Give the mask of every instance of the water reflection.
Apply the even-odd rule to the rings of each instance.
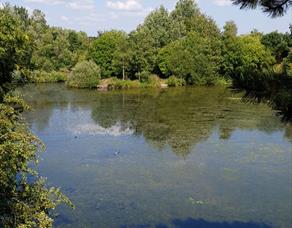
[[[40,173],[48,178],[49,183],[61,187],[77,206],[75,211],[61,206],[55,226],[60,227],[156,227],[160,225],[167,227],[188,227],[188,225],[200,225],[204,227],[270,227],[291,227],[292,201],[292,132],[290,123],[282,123],[267,105],[243,103],[239,95],[223,88],[186,88],[159,90],[121,91],[102,93],[95,91],[66,89],[63,85],[30,85],[19,89],[35,110],[26,115],[32,130],[45,142],[47,149],[40,164]]]
[[[236,129],[257,130],[270,134],[279,131],[285,131],[285,137],[292,141],[292,128],[290,123],[281,123],[280,119],[272,112],[270,108],[263,104],[255,104],[245,103],[241,101],[241,94],[237,94],[225,88],[185,88],[162,90],[145,90],[99,93],[95,91],[81,90],[72,90],[66,89],[61,85],[30,85],[20,91],[25,95],[27,101],[37,110],[37,115],[30,113],[27,117],[32,119],[38,131],[43,130],[48,126],[50,118],[54,110],[58,109],[60,111],[69,110],[79,115],[81,110],[91,112],[90,120],[86,120],[83,124],[77,123],[81,120],[78,118],[71,120],[78,122],[75,124],[69,123],[72,134],[92,134],[127,135],[133,134],[142,136],[152,145],[161,150],[169,145],[175,154],[182,156],[186,156],[196,144],[205,140],[216,130],[219,130],[220,139],[228,140]],[[89,125],[89,121],[94,121]]]

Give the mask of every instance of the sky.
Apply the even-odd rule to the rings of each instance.
[[[129,32],[135,29],[137,25],[143,23],[144,18],[150,11],[163,5],[169,10],[173,9],[177,0],[7,0],[0,0],[1,3],[7,2],[12,4],[26,7],[31,13],[33,9],[40,9],[46,14],[46,18],[49,25],[58,26],[86,32],[89,36],[95,36],[97,31],[101,31],[113,29],[121,29]],[[261,32],[267,33],[276,30],[281,32],[285,32],[289,30],[289,24],[292,24],[292,10],[288,11],[286,15],[280,18],[272,19],[258,9],[256,10],[240,10],[239,7],[232,5],[230,0],[196,0],[202,12],[213,18],[221,29],[226,21],[232,20],[235,21],[238,27],[239,34],[249,33],[251,30],[256,29]]]

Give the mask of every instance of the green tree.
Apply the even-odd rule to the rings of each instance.
[[[125,32],[112,30],[112,31],[105,32],[100,35],[96,40],[94,40],[91,46],[91,49],[89,54],[91,59],[98,65],[100,66],[101,70],[101,77],[103,78],[107,78],[113,76],[116,72],[114,71],[113,62],[114,54],[121,43],[125,40],[127,35],[124,33]]]
[[[5,5],[3,9],[0,9],[0,102],[2,99],[4,94],[10,89],[11,83],[13,80],[13,76],[12,72],[17,69],[18,70],[22,70],[27,62],[26,57],[30,39],[27,32],[24,30],[18,17],[16,17],[9,5]]]
[[[291,48],[292,48],[292,44],[290,44],[291,46],[289,47],[289,34],[283,34],[276,31],[268,34],[263,35],[261,39],[261,42],[267,47],[271,50],[277,61],[279,63],[283,61],[283,58],[287,57],[289,52],[289,48]]]
[[[69,200],[61,193],[59,189],[46,187],[44,179],[39,177],[32,165],[37,163],[37,152],[43,147],[40,141],[32,134],[28,130],[27,126],[21,116],[19,111],[28,108],[18,97],[5,96],[3,103],[0,103],[0,166],[0,226],[7,227],[52,227],[53,219],[52,209],[53,211],[59,203],[64,202],[71,204]]]
[[[175,75],[184,78],[189,84],[202,85],[209,85],[214,84],[216,80],[218,75],[219,63],[219,52],[213,49],[212,44],[213,40],[206,37],[202,37],[199,33],[191,32],[185,38],[172,43],[168,45],[159,52],[159,66],[162,73],[167,77],[171,75]]]
[[[253,35],[240,36],[242,37],[237,38],[229,51],[233,53],[224,56],[225,58],[225,62],[229,62],[230,69],[225,70],[233,80],[235,86],[251,91],[251,90],[262,92],[266,89],[267,84],[273,77],[273,67],[272,67],[275,62],[275,60],[270,51],[262,44],[259,36]]]
[[[233,38],[237,36],[237,32],[238,32],[237,26],[234,21],[227,21],[224,26],[223,38],[226,39]]]
[[[128,39],[129,38],[125,36],[120,42],[119,45],[114,53],[112,63],[114,71],[117,76],[122,76],[123,81],[124,80],[126,79],[130,69],[130,63],[132,56],[132,51],[131,44]]]
[[[237,28],[236,24],[232,21],[228,21],[224,26],[224,30],[222,36],[222,40],[223,42],[221,55],[222,55],[220,67],[220,74],[224,76],[229,79],[233,73],[235,60],[237,57],[237,53],[236,53],[239,47],[239,44],[237,34]]]
[[[134,32],[130,34],[130,38],[133,44],[134,58],[135,61],[131,65],[137,64],[139,66],[135,73],[146,71],[156,73],[158,69],[156,60],[159,49],[163,47],[175,39],[174,35],[172,33],[172,22],[169,16],[168,12],[165,8],[161,6],[160,8],[153,11],[146,17],[143,24],[139,26]]]
[[[171,13],[171,17],[173,21],[177,21],[179,26],[180,26],[180,37],[182,37],[186,35],[188,31],[189,32],[192,31],[193,24],[192,20],[199,15],[200,15],[200,11],[197,4],[192,0],[179,0],[176,4],[175,8]]]
[[[71,203],[65,196],[61,194],[60,190],[55,188],[47,188],[44,181],[33,168],[33,164],[37,164],[37,153],[41,148],[41,142],[33,135],[28,130],[27,126],[21,116],[21,111],[28,108],[21,99],[7,94],[12,87],[14,81],[13,74],[15,70],[21,71],[26,68],[29,60],[27,56],[30,51],[31,38],[25,28],[29,23],[27,20],[27,12],[21,8],[13,7],[6,5],[0,11],[0,111],[0,203],[0,227],[51,227],[53,222],[52,210],[54,210],[59,203],[64,202]]]

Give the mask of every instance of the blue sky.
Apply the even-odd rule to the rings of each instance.
[[[146,15],[152,10],[162,5],[171,10],[175,7],[176,0],[9,0],[0,0],[0,2],[7,2],[18,5],[24,6],[30,11],[37,8],[41,10],[46,14],[47,22],[51,25],[59,26],[72,29],[85,31],[90,35],[96,35],[97,31],[101,30],[116,29],[122,29],[128,31],[133,30],[138,24],[142,23]],[[259,10],[240,10],[238,7],[231,5],[230,0],[197,0],[198,4],[202,11],[213,18],[221,29],[227,20],[234,20],[238,26],[239,34],[249,33],[252,29],[256,29],[262,32],[268,32],[276,30],[283,32],[289,31],[289,23],[292,23],[292,9],[283,17],[275,19],[270,18]]]

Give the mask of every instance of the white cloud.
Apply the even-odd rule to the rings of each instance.
[[[69,18],[65,16],[61,16],[61,18],[60,16],[61,20],[66,22],[69,21]]]
[[[73,127],[75,128],[70,128],[68,129],[72,134],[77,135],[85,135],[83,134],[92,135],[106,135],[118,137],[119,136],[125,136],[134,134],[134,130],[133,130],[128,126],[124,126],[120,123],[116,123],[116,124],[108,128],[104,128],[98,125],[94,124],[80,124]]]
[[[107,6],[112,9],[114,10],[129,11],[139,11],[143,10],[141,3],[136,0],[128,0],[124,1],[107,1]]]
[[[95,9],[95,4],[94,0],[25,0],[26,2],[43,4],[52,5],[62,5],[68,8],[75,10],[91,10]]]
[[[212,0],[215,2],[213,3],[219,6],[224,6],[231,5],[232,4],[231,0]]]

